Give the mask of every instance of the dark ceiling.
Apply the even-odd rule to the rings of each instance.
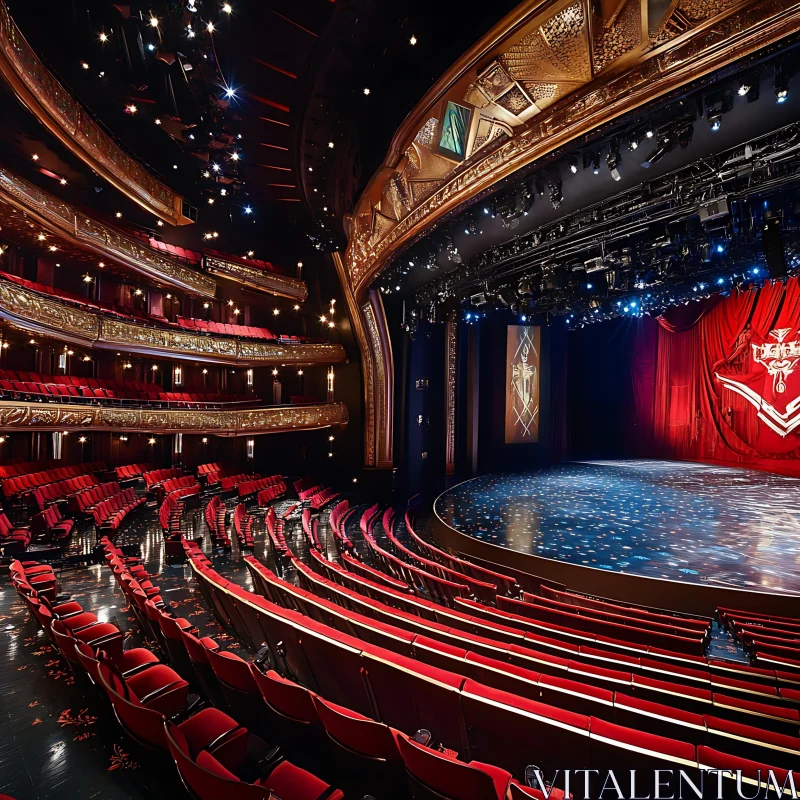
[[[507,0],[468,8],[455,0],[403,0],[389,4],[375,0],[268,0],[159,0],[113,4],[107,0],[79,0],[55,4],[48,0],[9,3],[15,20],[42,58],[124,145],[199,209],[199,224],[182,230],[159,230],[170,243],[200,247],[204,231],[219,230],[221,246],[231,250],[255,248],[262,256],[287,261],[308,246],[307,234],[321,232],[343,245],[341,220],[380,161],[403,118],[448,66],[517,3]],[[14,144],[8,158],[24,163],[33,149],[69,175],[71,188],[84,187],[83,200],[108,211],[110,190],[46,136],[43,129],[5,99],[14,134],[4,134],[6,144]],[[114,197],[112,202],[121,206],[129,220],[149,228],[156,223],[139,209]]]

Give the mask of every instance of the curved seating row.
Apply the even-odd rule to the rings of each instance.
[[[98,503],[120,492],[121,488],[118,482],[114,481],[96,485],[68,497],[68,508],[71,513],[76,514],[90,514]]]
[[[275,487],[283,487],[270,499],[275,499],[285,492],[286,487],[280,475],[274,475],[263,478],[256,476],[251,480],[247,480],[240,483],[237,487],[238,495],[240,499],[247,499],[259,494],[261,491]]]
[[[301,514],[302,527],[308,543],[310,550],[321,551],[322,547],[318,533],[318,518],[312,518],[312,510],[306,507]]]
[[[31,516],[30,534],[41,541],[58,545],[64,542],[70,535],[74,527],[74,520],[62,516],[60,509],[56,506],[52,506]]]
[[[143,478],[146,490],[150,490],[167,480],[183,476],[183,471],[179,468],[175,467],[173,468],[164,468],[146,471],[141,474]]]
[[[227,533],[226,522],[227,509],[219,496],[214,496],[204,509],[204,517],[212,543],[213,547],[231,548],[231,542]]]
[[[5,555],[15,555],[20,553],[26,549],[32,540],[32,535],[29,527],[23,527],[12,525],[5,513],[0,510],[0,551]]]
[[[247,511],[244,503],[239,503],[236,507],[233,515],[234,529],[241,549],[252,549],[255,544],[253,534],[253,527],[254,519]]]
[[[729,704],[731,699],[720,695],[718,702],[692,710],[680,705],[666,705],[659,702],[664,696],[647,694],[647,687],[632,682],[625,687],[619,679],[611,689],[593,684],[585,672],[573,671],[568,678],[512,666],[500,658],[503,649],[495,645],[493,654],[485,655],[465,649],[488,642],[467,637],[460,647],[437,640],[436,628],[419,620],[409,629],[397,616],[390,622],[382,623],[361,614],[375,604],[358,603],[356,612],[322,598],[329,592],[340,600],[349,595],[297,562],[301,583],[310,588],[304,591],[279,579],[252,558],[247,561],[256,584],[270,600],[288,608],[293,608],[315,619],[401,653],[408,653],[408,636],[416,636],[415,642],[426,650],[424,655],[413,648],[416,657],[428,663],[446,668],[481,681],[494,688],[631,727],[697,745],[712,743],[737,752],[762,751],[758,754],[770,763],[788,766],[800,751],[800,739],[796,733],[796,709],[787,705],[786,726],[781,731],[758,714],[746,716]]]
[[[75,477],[38,487],[32,491],[33,499],[41,512],[49,505],[67,499],[71,496],[96,485],[98,482],[95,476],[91,474],[85,474]]]
[[[191,496],[200,496],[201,488],[194,476],[178,477],[170,478],[155,486],[154,493],[157,499],[161,499],[165,496],[173,494],[180,498],[185,498]]]
[[[19,372],[8,370],[0,370],[0,396],[7,396],[16,399],[45,398],[49,401],[85,402],[128,401],[151,404],[173,404],[179,408],[201,408],[209,406],[251,404],[260,400],[255,397],[243,399],[237,395],[211,393],[168,392],[153,384],[137,381],[85,378],[63,375],[51,375],[29,372]]]
[[[319,510],[330,503],[339,499],[340,493],[329,487],[325,487],[311,496],[309,500],[312,509]]]
[[[151,471],[154,465],[143,463],[140,464],[135,464],[119,466],[114,468],[116,475],[119,480],[131,480],[140,478],[143,473]]]
[[[409,507],[404,518],[406,530],[411,541],[416,547],[418,554],[429,560],[438,562],[452,571],[461,573],[475,580],[495,585],[500,593],[510,596],[517,596],[519,592],[519,587],[515,578],[504,574],[498,571],[484,568],[464,559],[453,556],[427,542],[414,531],[414,519],[416,507]],[[390,521],[395,512],[392,508],[388,508],[384,514],[383,523],[387,533],[391,527]]]
[[[275,500],[280,498],[286,491],[286,486],[282,479],[280,481],[258,491],[256,496],[257,502],[259,507],[263,507],[268,505]]]
[[[128,488],[98,503],[91,513],[98,531],[117,531],[130,514],[146,502],[144,497],[138,497],[133,488]]]
[[[105,471],[105,464],[101,462],[91,462],[83,464],[78,464],[62,467],[58,467],[31,473],[20,473],[14,476],[4,479],[2,483],[3,495],[8,498],[13,498],[26,495],[33,492],[36,488],[82,475]]]
[[[266,514],[265,519],[268,534],[276,556],[287,558],[291,556],[291,551],[285,537],[285,519],[277,515],[273,506],[270,506]]]
[[[714,763],[743,766],[752,772],[753,764],[702,745],[698,746],[634,730],[599,718],[560,709],[487,686],[473,679],[424,662],[427,652],[440,652],[411,635],[406,643],[414,652],[410,657],[362,639],[253,595],[217,575],[208,565],[189,560],[202,593],[224,623],[253,649],[265,640],[274,663],[284,672],[330,701],[401,730],[409,731],[432,726],[445,747],[460,754],[465,762],[479,752],[481,760],[519,775],[532,758],[547,771],[560,767],[568,756],[576,767],[649,770],[679,766],[697,780],[701,770]],[[776,769],[776,774],[785,776],[785,770]]]

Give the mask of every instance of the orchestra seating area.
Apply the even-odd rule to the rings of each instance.
[[[525,781],[532,763],[549,771],[569,757],[573,769],[602,764],[611,769],[664,769],[677,762],[693,779],[708,768],[772,769],[782,781],[800,756],[800,621],[721,607],[715,619],[594,597],[534,575],[518,578],[441,549],[416,529],[421,506],[352,505],[333,488],[308,477],[289,484],[278,474],[263,479],[212,462],[192,471],[198,474],[234,473],[213,486],[201,512],[205,527],[190,538],[182,532],[189,512],[183,488],[201,491],[195,475],[174,468],[147,470],[143,464],[115,468],[120,476],[137,473],[140,487],[162,490],[156,516],[168,559],[185,558],[207,612],[250,653],[221,649],[220,635],[203,635],[172,606],[134,549],[113,543],[128,516],[145,503],[140,489],[105,482],[72,495],[85,515],[88,509],[102,539],[103,557],[149,646],[124,649],[122,631],[57,593],[65,588],[50,566],[19,555],[30,533],[0,514],[0,537],[14,544],[11,580],[32,615],[73,670],[86,669],[131,739],[171,753],[181,775],[200,797],[216,798],[209,786],[238,798],[241,782],[262,786],[291,771],[290,797],[312,797],[304,792],[338,786],[378,797],[384,781],[397,781],[411,793],[420,785],[456,800],[544,797]],[[241,754],[205,753],[203,742],[224,735],[245,738],[275,752],[277,760],[256,780]],[[730,661],[707,655],[715,625],[731,632],[750,660]],[[253,590],[246,589],[244,572],[220,574],[234,547],[242,555]],[[54,517],[46,524],[71,528],[74,520]],[[57,503],[32,518],[31,533],[40,515],[59,512]],[[200,703],[187,707],[190,691],[198,691]],[[224,502],[223,480],[230,491],[234,504]],[[344,752],[356,768],[342,768]]]

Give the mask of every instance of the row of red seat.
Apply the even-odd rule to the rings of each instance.
[[[329,523],[334,535],[335,542],[340,555],[347,553],[353,553],[355,549],[354,544],[347,534],[346,529],[346,519],[356,510],[350,508],[349,500],[342,500],[333,507],[330,512]]]
[[[312,495],[309,499],[310,504],[312,509],[319,510],[338,499],[342,495],[331,487],[326,487]]]
[[[161,499],[166,495],[176,493],[177,496],[183,498],[200,494],[201,488],[194,476],[184,476],[171,478],[164,481],[154,487],[155,494],[157,499]]]
[[[299,496],[301,492],[313,487],[317,485],[317,480],[310,476],[306,476],[293,482],[293,486],[294,490]]]
[[[498,592],[498,586],[493,582],[489,582],[472,577],[464,572],[455,570],[438,562],[418,555],[407,548],[394,534],[394,514],[383,514],[383,520],[385,533],[395,556],[407,563],[415,566],[426,573],[452,583],[466,585],[471,595],[489,604],[495,604]]]
[[[728,629],[752,656],[756,664],[774,668],[792,669],[800,672],[800,619],[766,614],[762,612],[749,612],[741,609],[719,608],[718,613],[721,624]]]
[[[257,327],[234,324],[228,324],[199,319],[186,318],[178,316],[176,320],[179,325],[185,329],[239,337],[250,338],[271,341],[277,338],[268,328]]]
[[[234,510],[233,519],[235,532],[241,549],[252,549],[254,546],[253,527],[254,519],[247,511],[244,503],[239,503]]]
[[[120,400],[153,403],[174,403],[181,407],[200,407],[210,404],[237,404],[257,402],[259,398],[250,398],[244,401],[237,395],[214,393],[168,392],[155,385],[137,381],[128,381],[108,379],[81,378],[70,376],[0,370],[0,394],[25,397],[32,396],[58,400]]]
[[[158,518],[166,540],[174,540],[180,538],[181,532],[181,522],[183,507],[179,497],[175,494],[168,494],[163,500],[159,508]]]
[[[260,490],[257,494],[257,502],[259,507],[263,507],[271,503],[282,496],[286,491],[286,486],[282,479],[281,481]]]
[[[76,493],[69,498],[68,508],[71,513],[76,514],[81,513],[86,514],[90,514],[98,503],[120,492],[121,488],[118,482],[114,481],[93,486],[81,492]]]
[[[102,501],[95,506],[92,512],[93,519],[98,530],[109,531],[115,531],[119,529],[127,517],[135,510],[146,502],[144,497],[138,497],[133,488],[128,488]]]
[[[218,708],[226,706],[222,677],[227,677],[235,662],[246,665],[236,654],[221,651],[218,644],[209,638],[197,639],[188,620],[172,616],[170,608],[155,591],[143,566],[124,559],[107,538],[102,539],[106,557],[142,631],[179,671],[162,664],[153,652],[141,649],[121,653],[101,652],[67,635],[57,642],[63,654],[72,665],[83,665],[91,678],[105,692],[123,729],[136,741],[171,754],[185,784],[199,800],[217,800],[221,797],[280,798],[287,800],[341,800],[343,793],[271,752],[269,747],[239,723],[254,706],[234,704],[238,718],[229,717]],[[196,703],[189,704],[191,685],[206,687],[214,680],[212,691],[201,690],[205,700],[219,706],[197,709]],[[220,682],[215,678],[212,667],[220,672]],[[239,778],[240,767],[249,775]]]
[[[102,462],[93,462],[84,464],[75,464],[68,466],[53,468],[37,472],[20,474],[4,479],[2,483],[4,497],[12,497],[21,496],[31,493],[35,488],[81,475],[104,471],[106,465]]]
[[[250,647],[256,648],[264,640],[277,667],[330,701],[401,730],[434,729],[438,741],[467,761],[479,752],[481,760],[519,776],[530,762],[532,742],[537,764],[551,774],[569,759],[573,768],[638,769],[652,777],[653,769],[681,767],[698,783],[700,770],[721,763],[729,770],[743,764],[752,775],[753,765],[712,749],[638,731],[596,717],[564,710],[484,685],[479,681],[429,663],[446,654],[444,648],[430,647],[423,637],[411,636],[403,643],[410,656],[353,635],[349,624],[347,633],[262,598],[257,598],[218,575],[208,565],[191,558],[190,565],[202,592],[219,616]],[[373,623],[374,636],[382,637],[379,626]],[[335,617],[344,624],[340,608]],[[785,775],[785,770],[776,769],[776,775]]]
[[[0,479],[12,477],[23,474],[35,472],[45,471],[59,465],[60,461],[55,459],[31,461],[15,461],[10,459],[0,465]]]
[[[476,580],[496,585],[498,592],[511,596],[517,596],[519,592],[519,587],[515,578],[497,571],[481,567],[465,559],[456,557],[427,542],[415,532],[414,523],[417,507],[411,505],[404,515],[405,527],[411,541],[416,547],[418,554],[432,561],[436,561],[455,572],[459,572]],[[394,517],[394,510],[390,507],[385,511],[383,520],[384,528],[388,531],[387,522],[391,528],[390,520]]]
[[[98,481],[93,474],[84,474],[74,477],[44,485],[33,490],[33,497],[40,510],[44,510],[48,505],[64,499],[97,485]]]
[[[253,558],[246,560],[257,587],[272,601],[324,622],[346,616],[351,630],[360,637],[401,653],[407,653],[409,639],[425,637],[425,647],[437,651],[438,655],[426,657],[429,661],[481,681],[494,688],[639,729],[642,733],[655,733],[693,744],[724,740],[736,751],[739,738],[761,743],[763,757],[779,765],[792,761],[783,749],[800,752],[800,739],[792,728],[798,709],[787,706],[777,722],[763,718],[749,702],[737,708],[734,698],[714,694],[711,702],[704,704],[695,701],[696,709],[687,708],[688,702],[663,705],[666,684],[662,684],[660,695],[630,680],[626,687],[620,679],[607,687],[593,680],[590,673],[573,670],[564,678],[549,672],[514,667],[503,658],[503,644],[495,642],[489,650],[489,640],[464,635],[457,646],[443,636],[447,629],[414,617],[409,620],[400,612],[369,601],[313,572],[304,564],[294,561],[303,590],[281,580]],[[686,687],[672,686],[673,698],[686,694]]]
[[[183,476],[183,472],[180,468],[175,467],[171,468],[161,468],[141,473],[147,491],[169,479]]]
[[[221,491],[226,492],[234,491],[240,483],[253,479],[257,479],[261,477],[259,474],[254,475],[251,473],[240,473],[235,475],[220,477],[219,483]]]
[[[204,517],[213,546],[216,547],[231,548],[231,542],[226,530],[226,516],[227,510],[224,504],[218,495],[215,495],[205,507],[204,512]]]
[[[312,518],[312,511],[309,507],[303,510],[301,517],[303,530],[305,535],[310,549],[313,550],[321,551],[322,547],[318,533],[318,518]]]
[[[33,538],[29,527],[23,527],[12,525],[5,513],[0,510],[0,551],[4,555],[16,555],[24,551],[28,546]]]
[[[292,554],[285,536],[285,519],[282,517],[278,517],[273,506],[270,506],[265,517],[266,524],[269,537],[276,555],[285,558],[289,558]]]
[[[30,529],[31,535],[36,537],[40,541],[44,543],[60,545],[68,538],[74,527],[74,520],[64,518],[58,506],[54,505],[32,516]]]
[[[220,465],[215,462],[213,463],[202,464],[197,467],[197,473],[198,477],[204,476],[208,476],[212,473],[218,473],[221,469]]]
[[[142,476],[143,473],[153,469],[153,465],[146,463],[119,466],[114,468],[118,479],[123,480],[129,480],[136,479]]]
[[[280,475],[273,475],[262,478],[256,478],[239,483],[237,490],[240,499],[245,499],[250,498],[255,495],[264,490],[272,488],[283,487],[281,492],[274,497],[276,497],[285,492],[285,485]]]

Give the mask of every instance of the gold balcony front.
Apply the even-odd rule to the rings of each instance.
[[[157,217],[174,225],[190,224],[194,221],[184,214],[185,200],[154,176],[148,167],[124,150],[118,142],[99,124],[91,114],[46,67],[26,40],[11,16],[5,0],[0,0],[0,74],[12,92],[20,101],[69,151],[126,196]]]
[[[0,316],[18,328],[90,348],[110,349],[208,362],[252,367],[262,365],[328,365],[342,363],[347,359],[343,346],[333,343],[306,343],[286,344],[204,335],[191,331],[151,327],[123,320],[110,319],[43,296],[9,281],[0,279]]]
[[[178,288],[193,294],[214,297],[217,282],[206,274],[164,256],[140,241],[118,229],[93,218],[28,181],[0,167],[0,202],[25,214],[27,218],[49,233],[62,237],[71,244],[117,262],[162,284]]]
[[[132,409],[103,406],[51,403],[37,403],[0,400],[0,429],[7,432],[16,430],[35,431],[109,431],[155,433],[193,433],[229,437],[245,436],[346,426],[349,418],[346,406],[342,402],[299,406],[280,406],[251,409],[210,411],[185,409],[169,410],[143,408]]]
[[[203,260],[207,272],[229,279],[253,289],[303,302],[307,299],[308,291],[304,281],[264,270],[217,256],[206,255]]]

